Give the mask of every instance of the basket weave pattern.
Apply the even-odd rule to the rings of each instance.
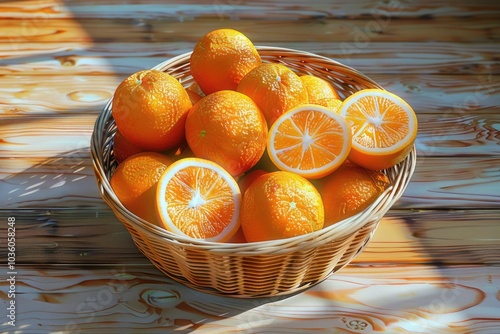
[[[116,127],[111,115],[111,99],[97,118],[91,141],[91,151],[98,188],[103,198],[131,234],[139,250],[165,275],[194,289],[213,294],[237,297],[256,297],[285,295],[303,290],[322,281],[349,263],[366,246],[383,216],[402,195],[414,171],[416,160],[415,147],[405,160],[398,165],[385,171],[392,184],[372,205],[360,213],[345,220],[316,232],[288,239],[244,244],[224,244],[190,239],[176,235],[143,220],[129,212],[119,201],[109,184],[109,180],[117,164],[113,156],[113,139]],[[321,56],[296,50],[272,47],[257,47],[264,62],[280,62],[300,74],[311,74],[328,80],[343,98],[363,88],[382,88],[366,76],[351,68]],[[168,73],[177,78],[186,87],[193,82],[189,69],[189,52],[159,64],[154,68]]]

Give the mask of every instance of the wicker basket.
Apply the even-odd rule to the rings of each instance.
[[[139,250],[165,275],[194,289],[213,294],[237,297],[259,297],[285,295],[301,291],[324,280],[330,275],[346,265],[363,250],[372,236],[380,220],[389,209],[402,195],[414,171],[416,160],[415,147],[405,160],[398,165],[385,171],[393,184],[371,206],[355,216],[316,232],[283,240],[241,244],[232,243],[226,244],[194,240],[173,234],[141,219],[130,212],[119,202],[110,185],[109,180],[116,165],[113,155],[113,139],[116,128],[111,115],[111,99],[97,118],[91,141],[91,152],[98,186],[103,198],[131,234]],[[328,80],[343,98],[363,88],[382,88],[375,82],[353,69],[324,57],[301,51],[272,47],[257,47],[263,62],[280,62],[300,74],[311,74]],[[159,64],[155,69],[167,72],[177,78],[187,87],[193,81],[189,69],[189,52]]]

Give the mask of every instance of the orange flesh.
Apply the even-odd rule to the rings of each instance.
[[[356,105],[352,105],[350,109],[348,118],[351,123],[353,137],[355,142],[364,147],[373,148],[386,148],[391,147],[399,143],[410,131],[408,127],[409,120],[407,114],[403,109],[386,98],[368,96],[360,99]]]
[[[171,220],[177,224],[177,228],[190,237],[206,239],[214,237],[220,234],[228,225],[231,221],[235,211],[235,207],[232,190],[215,171],[206,168],[190,167],[186,167],[178,172],[168,183],[164,196],[164,200],[167,204],[167,211]]]
[[[295,115],[290,119],[284,121],[278,129],[275,141],[275,147],[278,157],[292,168],[309,169],[320,167],[325,165],[332,161],[335,157],[337,152],[341,152],[342,144],[338,139],[343,135],[342,129],[339,124],[332,119],[323,114],[302,112]]]

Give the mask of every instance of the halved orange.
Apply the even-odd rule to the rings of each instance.
[[[239,220],[239,214],[241,203],[241,195],[238,184],[232,176],[216,163],[200,158],[184,158],[173,163],[165,170],[158,183],[156,195],[156,207],[159,220],[167,230],[177,234],[197,239],[222,242],[229,240],[237,231],[240,225]]]
[[[351,128],[352,134],[352,148],[348,158],[352,162],[369,169],[379,170],[391,167],[404,160],[411,150],[417,134],[418,123],[415,113],[409,104],[393,93],[380,89],[366,89],[357,92],[346,98],[337,112],[345,118]]]
[[[307,104],[292,109],[280,116],[270,129],[268,137],[267,150],[270,158],[279,169],[295,173],[310,179],[319,178],[327,175],[336,169],[347,159],[351,146],[351,131],[348,125],[341,116],[324,107],[317,105]]]

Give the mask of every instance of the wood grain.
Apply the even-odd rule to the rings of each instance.
[[[375,266],[395,263],[416,265],[421,264],[430,264],[444,266],[463,264],[475,265],[479,264],[500,265],[500,227],[498,223],[500,219],[500,212],[496,210],[458,210],[445,211],[427,210],[392,210],[383,219],[369,245],[352,263],[357,264]]]
[[[26,115],[16,113],[12,116],[3,118],[3,125],[0,131],[4,157],[18,158],[51,157],[69,152],[73,150],[88,147],[92,134],[96,116],[99,111],[89,110],[86,114],[75,111],[70,113]],[[419,132],[416,142],[419,156],[423,158],[428,157],[456,156],[458,154],[464,156],[500,156],[500,136],[498,126],[500,119],[499,114],[470,114],[463,111],[449,110],[439,114],[418,114]],[[52,135],[61,140],[50,140]]]
[[[26,41],[51,42],[56,39],[61,42],[102,42],[117,41],[124,36],[127,42],[196,41],[199,37],[199,31],[211,31],[222,24],[245,32],[253,39],[260,42],[279,41],[315,41],[357,43],[387,41],[469,41],[477,42],[498,40],[499,34],[497,19],[500,8],[492,2],[475,4],[472,8],[469,2],[457,2],[450,6],[427,1],[426,5],[410,1],[372,2],[361,3],[344,1],[331,4],[319,1],[311,3],[295,2],[285,4],[267,3],[263,1],[247,4],[240,1],[221,1],[205,1],[189,4],[125,4],[112,1],[94,3],[84,2],[58,3],[24,2],[20,5],[11,4],[0,7],[0,24],[3,28],[0,37],[0,41],[15,43]],[[19,21],[11,21],[12,16]],[[262,18],[263,11],[267,15]],[[109,25],[111,19],[114,25]]]
[[[188,2],[156,0],[140,1],[102,0],[34,1],[2,1],[0,7],[0,220],[16,216],[17,314],[16,333],[70,332],[75,333],[179,332],[214,333],[465,333],[497,334],[500,327],[500,209],[500,117],[500,46],[500,2],[487,0],[394,0],[284,1],[196,0]],[[168,280],[135,248],[132,238],[101,198],[96,187],[88,145],[96,117],[121,80],[132,73],[189,51],[204,32],[224,26],[244,31],[257,45],[272,45],[309,51],[335,59],[359,70],[409,102],[417,112],[420,126],[417,139],[418,165],[406,193],[384,217],[367,248],[346,267],[322,283],[302,293],[285,298],[242,300],[205,295]],[[7,306],[7,281],[0,280],[1,308]],[[0,222],[0,239],[6,241],[7,225]],[[15,332],[2,320],[0,332]],[[7,249],[0,246],[0,258],[7,257]]]
[[[449,1],[443,0],[439,1],[425,0],[417,2],[409,0],[393,1],[356,1],[343,0],[334,2],[290,0],[285,3],[269,2],[262,0],[249,2],[224,0],[217,1],[209,0],[197,0],[187,3],[179,1],[171,1],[167,4],[161,0],[153,0],[146,3],[125,3],[119,0],[90,1],[86,0],[74,0],[66,2],[24,1],[20,4],[15,2],[3,4],[0,13],[0,17],[14,17],[20,19],[36,19],[40,21],[55,18],[137,18],[137,13],[146,18],[167,17],[187,20],[197,17],[225,19],[243,19],[262,18],[262,13],[266,12],[266,17],[279,18],[285,20],[331,18],[353,19],[359,17],[380,17],[389,20],[393,18],[419,18],[427,20],[437,17],[472,17],[471,13],[476,17],[497,15],[500,11],[499,6],[494,2],[482,0],[471,3],[465,0]],[[108,10],[111,5],[113,10]]]
[[[81,148],[48,159],[40,158],[26,158],[20,161],[7,158],[0,159],[0,165],[6,165],[7,171],[3,168],[0,175],[6,178],[0,179],[0,191],[5,195],[2,201],[2,208],[8,210],[18,208],[30,209],[35,208],[93,207],[97,209],[106,207],[96,187],[92,164],[88,156],[88,148]],[[452,208],[456,209],[475,208],[487,208],[498,209],[500,202],[500,196],[498,189],[500,182],[499,157],[464,157],[450,165],[450,157],[423,157],[419,158],[416,171],[408,187],[400,200],[392,208]]]
[[[380,25],[375,18],[342,20],[328,19],[308,19],[287,21],[272,19],[263,20],[259,19],[233,20],[225,22],[226,27],[242,31],[255,42],[290,41],[341,42],[362,44],[368,42],[405,42],[409,40],[416,42],[431,42],[435,41],[446,42],[492,42],[499,39],[500,30],[496,16],[488,16],[478,18],[464,27],[463,18],[417,19],[393,20],[385,26]],[[115,18],[113,26],[109,24],[109,19],[94,18],[88,19],[51,19],[29,29],[23,28],[11,20],[0,18],[0,24],[3,28],[0,35],[0,42],[21,43],[26,41],[49,42],[55,39],[61,42],[121,42],[121,40],[129,42],[166,42],[185,41],[196,42],[200,37],[200,31],[207,32],[221,27],[221,20],[212,18],[193,18],[188,27],[180,17],[162,18],[148,19],[127,19]],[[321,28],[322,34],[316,33]],[[439,36],[434,32],[439,31]]]
[[[0,190],[5,196],[2,200],[2,208],[7,209],[24,208],[28,209],[50,207],[58,208],[71,207],[89,207],[101,208],[106,206],[97,190],[92,164],[88,156],[88,148],[81,148],[48,159],[38,158],[26,158],[20,161],[7,158],[0,159],[0,165],[7,165],[7,173],[3,168],[1,175],[6,178],[0,179]],[[418,161],[415,173],[408,187],[400,200],[392,208],[453,208],[457,209],[472,208],[498,208],[500,203],[500,196],[498,189],[500,182],[499,157],[464,157],[450,167],[450,157],[429,157],[421,156]]]
[[[394,266],[437,264],[444,266],[455,265],[500,265],[500,212],[496,210],[400,210],[393,209],[385,216],[368,246],[351,264],[358,266]],[[18,252],[17,261],[21,265],[49,264],[58,265],[71,264],[88,265],[119,264],[148,264],[148,260],[138,251],[125,227],[116,219],[109,208],[79,208],[71,209],[66,207],[62,209],[10,210],[9,215],[16,217],[17,225]],[[6,236],[6,228],[3,224],[0,228],[0,236]],[[0,255],[5,256],[7,250],[0,247]]]
[[[187,333],[195,330],[200,333],[236,332],[251,333],[265,332],[308,333],[328,332],[349,333],[391,333],[400,332],[423,333],[493,333],[500,320],[497,310],[500,304],[494,293],[500,290],[500,271],[498,267],[484,267],[480,266],[440,268],[414,266],[397,268],[387,267],[366,269],[348,268],[301,294],[284,298],[273,298],[249,300],[233,299],[203,294],[186,288],[167,279],[156,270],[146,267],[118,266],[97,268],[93,270],[69,267],[65,270],[25,268],[18,278],[18,293],[17,301],[24,311],[18,315],[17,325],[30,333],[64,332],[121,333],[143,330],[156,333],[168,331]],[[384,292],[383,301],[372,296]],[[0,325],[2,331],[10,328]]]
[[[131,74],[144,68],[130,68],[130,72],[121,74],[103,74],[87,71],[85,62],[77,64],[76,58],[67,56],[71,59],[73,69],[67,73],[56,69],[49,69],[52,65],[40,66],[48,71],[40,70],[36,76],[37,81],[33,81],[31,71],[24,74],[6,74],[0,82],[0,99],[6,103],[0,106],[0,113],[6,115],[18,115],[65,113],[99,113],[107,101],[112,95],[121,81]],[[487,74],[467,75],[442,75],[430,76],[419,74],[381,74],[377,72],[366,74],[386,89],[400,96],[408,102],[418,114],[434,113],[444,117],[457,116],[464,116],[481,113],[498,114],[500,110],[500,76]],[[97,80],[99,85],[94,85]]]
[[[396,74],[400,76],[411,74],[435,74],[472,75],[472,78],[482,77],[486,85],[490,76],[500,74],[500,64],[498,58],[499,46],[494,43],[466,43],[448,42],[423,44],[419,42],[403,42],[399,43],[383,42],[372,42],[361,45],[333,42],[288,41],[272,41],[262,44],[297,49],[319,54],[343,63],[367,74]],[[30,41],[30,43],[0,43],[0,56],[4,66],[0,67],[0,74],[23,75],[100,75],[113,75],[121,78],[144,68],[150,68],[167,59],[192,50],[195,42],[180,41],[149,43],[142,42],[132,43],[68,43],[38,43]]]

